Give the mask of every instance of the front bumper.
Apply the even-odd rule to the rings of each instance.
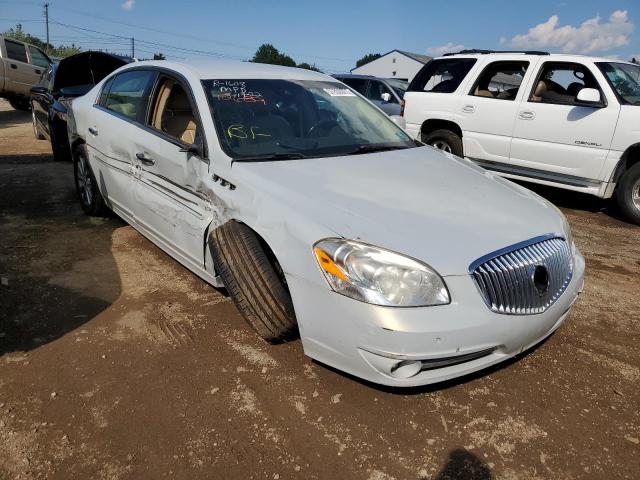
[[[583,287],[585,266],[583,257],[576,248],[574,259],[574,272],[569,286],[556,302],[543,313],[534,315],[506,315],[492,312],[484,302],[470,275],[444,277],[452,299],[450,305],[409,308],[396,308],[371,305],[348,298],[301,278],[288,278],[305,353],[316,360],[371,382],[394,386],[417,386],[439,382],[471,373],[511,358],[545,339],[562,324]],[[395,378],[384,365],[399,361],[409,364],[419,360],[422,366],[416,374],[407,378]],[[437,362],[459,356],[462,362],[453,364],[448,360],[440,367]]]

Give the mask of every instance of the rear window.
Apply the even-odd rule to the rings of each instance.
[[[472,67],[477,61],[473,58],[452,58],[450,59],[442,59],[432,60],[423,67],[410,84],[408,91],[432,92],[437,93],[453,93],[460,85]]]
[[[24,63],[28,63],[25,45],[21,43],[9,40],[5,40],[6,49],[8,58],[14,60],[19,61]]]
[[[367,86],[367,80],[359,78],[342,78],[341,81],[352,88],[360,94],[365,95]]]

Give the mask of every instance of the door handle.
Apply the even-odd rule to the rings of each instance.
[[[42,73],[41,70],[37,69],[35,71],[36,74],[41,74]]]
[[[94,127],[89,127],[88,129],[89,133],[93,135],[93,136],[97,136],[98,134],[98,130]]]
[[[465,105],[462,109],[463,112],[468,113],[474,113],[475,111],[475,106],[471,105]]]
[[[149,157],[144,153],[138,152],[140,153],[136,153],[136,157],[142,164],[146,165],[151,166],[155,164],[155,160]]]
[[[524,111],[519,113],[519,118],[525,120],[531,120],[535,118],[535,113],[531,111]]]
[[[17,69],[17,65],[15,64],[10,64],[10,67],[13,69]]]

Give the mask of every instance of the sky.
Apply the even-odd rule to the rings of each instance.
[[[49,0],[50,37],[53,44],[78,44],[84,49],[100,49],[129,54],[131,47],[130,37],[135,37],[136,57],[145,58],[162,51],[169,59],[199,56],[219,56],[244,60],[251,58],[260,43],[270,43],[299,62],[313,63],[328,73],[347,72],[365,53],[384,53],[396,49],[433,55],[466,48],[503,49],[533,49],[624,58],[640,57],[640,1],[632,0],[535,1],[431,1],[325,0],[321,2],[273,0],[269,1],[141,0]],[[31,0],[0,0],[0,32],[20,22],[26,31],[44,39],[45,33],[42,2]]]

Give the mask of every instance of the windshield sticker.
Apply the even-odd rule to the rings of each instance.
[[[323,90],[331,96],[334,97],[339,97],[343,96],[355,97],[356,95],[350,90],[346,88],[324,88]]]
[[[221,101],[232,101],[242,103],[260,103],[266,105],[266,101],[261,92],[253,91],[247,91],[246,82],[242,81],[218,80],[214,80],[211,86],[218,89],[217,99]]]

